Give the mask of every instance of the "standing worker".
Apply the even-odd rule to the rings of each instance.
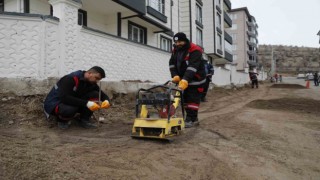
[[[102,78],[105,78],[105,72],[100,66],[95,66],[86,71],[79,70],[71,73],[61,78],[55,85],[51,90],[47,96],[44,102],[44,110],[47,117],[52,116],[56,116],[58,123],[58,127],[62,129],[67,129],[69,126],[69,121],[77,114],[75,113],[80,113],[79,125],[85,128],[96,128],[97,126],[89,121],[91,116],[92,116],[93,112],[102,108],[109,108],[110,106],[109,99],[107,95],[102,92],[97,84]],[[98,103],[101,99],[101,105]],[[99,92],[101,97],[99,98]]]
[[[214,73],[214,69],[212,65],[211,65],[209,61],[204,60],[203,59],[205,68],[206,76],[206,81],[204,85],[204,92],[202,93],[201,102],[206,102],[206,97],[210,82],[212,81],[212,77]]]
[[[314,85],[316,86],[319,86],[319,80],[318,82],[319,76],[317,72],[315,72],[313,76],[315,77],[313,77],[314,81]]]
[[[252,84],[252,87],[253,89],[255,84],[256,88],[258,88],[258,77],[257,76],[258,74],[254,72],[249,72],[249,76]]]
[[[182,90],[184,90],[183,94],[183,98],[185,103],[186,114],[185,123],[185,127],[189,128],[199,124],[198,117],[198,113],[200,102],[201,96],[203,92],[204,88],[203,88],[206,81],[206,76],[204,66],[202,59],[202,48],[194,44],[189,41],[184,33],[180,32],[175,34],[173,38],[174,44],[174,48],[171,57],[169,61],[169,66],[172,78],[172,82],[178,83],[178,87]]]

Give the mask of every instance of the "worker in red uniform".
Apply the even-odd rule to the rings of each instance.
[[[174,44],[174,48],[169,62],[169,66],[172,78],[172,82],[178,83],[178,87],[182,90],[184,90],[183,95],[185,106],[186,111],[185,126],[187,128],[192,127],[199,124],[198,117],[198,113],[201,97],[204,89],[204,85],[206,81],[206,73],[204,68],[204,64],[202,60],[202,48],[190,42],[184,33],[180,32],[175,34],[173,38]]]

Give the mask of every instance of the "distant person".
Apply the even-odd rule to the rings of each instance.
[[[207,92],[209,88],[210,82],[212,82],[212,77],[214,73],[214,69],[212,65],[211,65],[209,61],[205,60],[203,60],[204,62],[206,74],[206,81],[204,85],[204,92],[202,94],[201,100],[202,102],[206,102],[206,98]]]
[[[97,84],[102,78],[105,78],[105,72],[101,67],[95,66],[86,71],[79,70],[71,73],[63,77],[56,83],[47,96],[44,102],[44,110],[48,119],[51,116],[56,117],[58,122],[58,127],[61,129],[68,129],[70,120],[74,118],[77,113],[80,113],[80,118],[76,120],[78,120],[79,125],[85,128],[96,128],[97,126],[89,121],[91,116],[92,116],[93,112],[102,108],[109,108],[110,106],[109,99],[107,95],[102,92]],[[99,97],[102,103],[99,105]],[[101,93],[99,96],[99,91]]]
[[[278,81],[278,76],[277,72],[274,76],[276,84]]]
[[[317,72],[315,72],[313,76],[314,81],[314,85],[317,86],[319,86],[319,76]]]
[[[258,74],[254,72],[249,72],[249,76],[251,81],[252,87],[253,89],[255,85],[257,89],[258,87],[258,77],[257,76]]]
[[[282,75],[280,73],[279,78],[279,82],[282,82]]]

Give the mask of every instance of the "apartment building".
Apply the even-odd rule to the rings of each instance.
[[[233,9],[229,12],[233,23],[232,28],[226,30],[232,36],[233,40],[233,44],[232,46],[234,63],[238,64],[237,65],[237,70],[255,70],[258,66],[258,57],[257,53],[258,49],[257,50],[258,44],[258,26],[254,17],[251,15],[246,7],[241,8]]]
[[[0,0],[0,33],[5,35],[0,37],[0,77],[13,78],[28,77],[38,79],[44,79],[50,77],[59,77],[76,69],[85,69],[98,64],[107,71],[107,80],[116,82],[123,81],[133,81],[162,83],[171,78],[168,66],[168,61],[171,55],[173,35],[178,32],[185,32],[190,40],[204,49],[204,57],[220,68],[216,70],[215,84],[226,85],[232,83],[247,83],[247,74],[236,75],[232,77],[241,77],[240,80],[232,80],[230,73],[237,73],[231,68],[233,58],[232,53],[232,47],[233,39],[227,30],[231,28],[232,22],[229,13],[231,9],[231,0],[48,0]]]
[[[229,15],[229,11],[231,10],[231,2],[228,0],[203,0],[203,13],[204,18],[202,18],[203,24],[203,32],[204,39],[203,42],[204,51],[207,53],[208,59],[213,60],[213,63],[217,66],[222,65],[233,62],[232,51],[232,37],[228,34],[226,30],[232,27],[232,21]],[[197,29],[198,31],[202,29]]]

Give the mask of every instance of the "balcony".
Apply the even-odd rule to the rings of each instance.
[[[140,14],[146,14],[146,1],[140,1],[124,0],[113,0],[113,1],[122,5],[127,8]]]
[[[247,43],[248,45],[253,47],[257,47],[257,44],[253,42],[247,41]]]
[[[247,31],[248,36],[251,37],[256,38],[257,37],[256,34],[250,31]]]
[[[228,10],[231,10],[231,4],[230,0],[224,0],[225,5],[227,6]]]
[[[231,44],[233,43],[232,37],[225,31],[224,30],[224,34],[225,40]]]
[[[248,50],[247,53],[249,56],[257,56],[257,55],[256,51],[252,50]]]
[[[246,22],[248,26],[253,27],[255,27],[255,24],[249,21]]]
[[[225,52],[225,59],[229,61],[229,62],[233,62],[233,55],[226,51]]]
[[[253,67],[257,67],[258,63],[254,61],[250,60],[249,60],[246,62],[250,65],[249,66]]]
[[[232,26],[232,21],[229,15],[224,11],[224,23],[225,21],[224,25],[225,23],[225,28],[233,27]]]

